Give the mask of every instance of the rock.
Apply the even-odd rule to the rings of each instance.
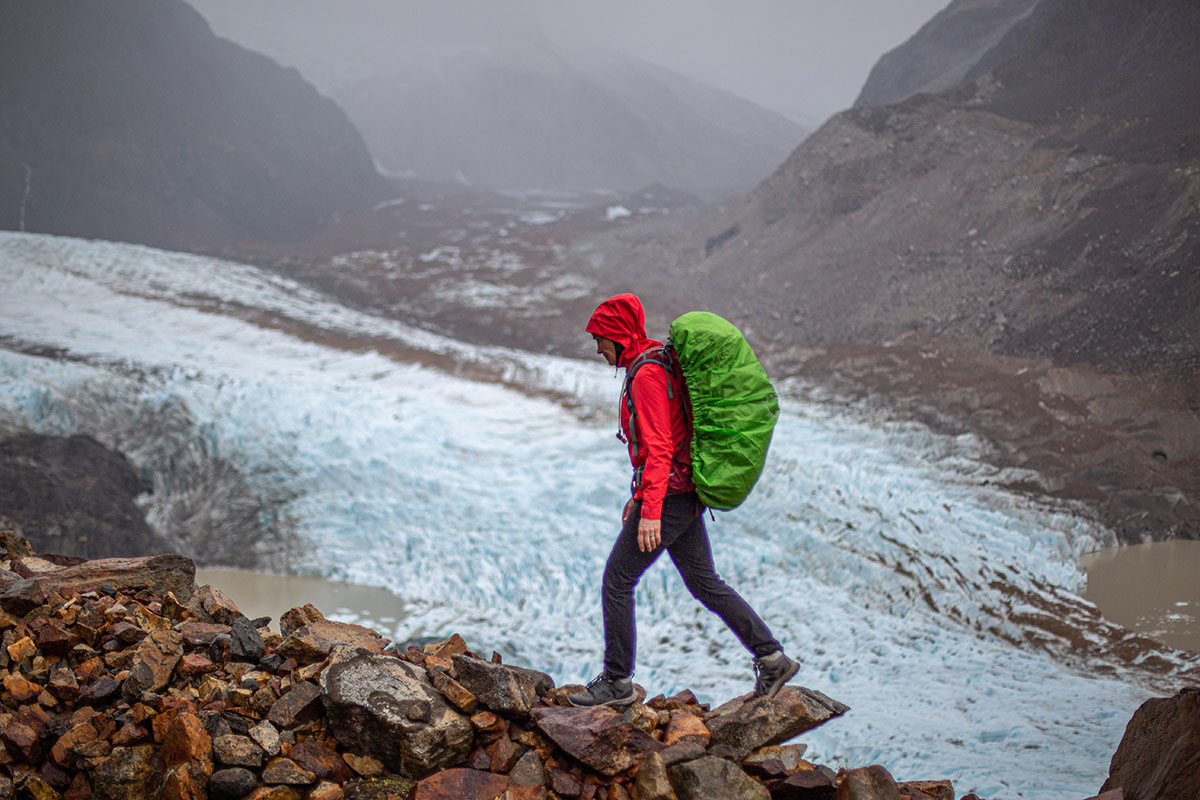
[[[0,608],[18,617],[22,617],[41,605],[45,602],[46,592],[36,580],[31,578],[25,578],[12,582],[8,582],[8,585],[0,595]]]
[[[476,696],[460,683],[451,677],[443,669],[433,669],[428,672],[429,678],[436,689],[459,710],[466,714],[471,714],[475,711],[478,700]]]
[[[209,800],[205,788],[208,779],[207,774],[199,765],[188,763],[168,769],[159,800]]]
[[[262,766],[264,755],[263,750],[252,740],[248,737],[235,734],[217,736],[212,743],[213,754],[216,760],[224,765],[257,768]]]
[[[660,755],[665,765],[669,766],[702,757],[706,754],[706,748],[697,742],[682,742],[669,746],[660,751]]]
[[[452,660],[457,681],[478,698],[479,702],[492,711],[504,713],[527,714],[537,701],[539,685],[545,685],[532,671],[519,669],[500,664],[494,664],[465,655],[453,655]],[[544,680],[550,681],[547,675]]]
[[[344,800],[344,793],[342,787],[337,784],[327,781],[321,782],[308,793],[306,800]]]
[[[287,637],[300,628],[312,623],[325,621],[323,614],[310,603],[302,607],[294,607],[283,614],[280,619],[280,631],[283,636]]]
[[[334,661],[321,675],[321,698],[327,713],[330,730],[343,748],[377,757],[391,770],[405,777],[420,779],[465,757],[472,744],[473,730],[468,718],[451,708],[425,677],[424,670],[391,656],[360,652],[349,658],[350,650],[342,650]]]
[[[21,533],[20,529],[12,519],[6,516],[0,519],[0,560],[8,560],[32,555],[32,548],[29,542]]]
[[[76,748],[95,740],[99,735],[96,728],[86,722],[82,722],[75,725],[56,740],[51,750],[51,757],[54,763],[62,767],[73,767]]]
[[[0,736],[0,740],[10,752],[22,761],[32,764],[40,759],[41,751],[37,734],[30,726],[21,722],[13,722],[5,727]]]
[[[901,800],[899,788],[892,776],[882,766],[875,765],[861,768],[839,774],[836,783],[836,800]]]
[[[911,781],[898,783],[898,787],[902,800],[956,800],[952,782],[944,780],[938,781]]]
[[[26,703],[38,696],[43,690],[42,686],[27,679],[17,672],[16,674],[5,674],[2,683],[4,691],[20,704]]]
[[[301,795],[297,790],[287,785],[273,785],[271,786],[261,786],[256,789],[248,796],[248,800],[300,800]]]
[[[424,779],[417,784],[412,800],[493,800],[504,793],[507,782],[506,776],[464,768],[453,768],[444,770]]]
[[[383,778],[355,779],[347,782],[343,787],[345,800],[408,800],[416,785],[413,781],[392,776]]]
[[[821,770],[817,769],[809,769],[797,772],[778,782],[772,786],[771,793],[772,800],[834,800],[837,794],[834,784],[834,779]]]
[[[665,746],[669,746],[682,741],[694,741],[706,747],[711,739],[711,733],[701,718],[694,714],[686,711],[672,711],[669,716],[669,721],[662,740]]]
[[[140,558],[111,558],[92,560],[76,566],[63,568],[32,579],[45,593],[68,589],[81,593],[100,589],[105,586],[116,587],[136,586],[149,588],[161,597],[170,592],[185,600],[191,596],[194,588],[195,566],[191,560],[181,555],[166,554]]]
[[[217,671],[219,667],[201,653],[185,653],[176,667],[177,673],[181,678],[189,678]]]
[[[712,744],[729,744],[742,758],[761,746],[781,743],[799,734],[812,729],[848,711],[849,707],[813,690],[786,685],[774,698],[758,697],[749,694],[735,699],[715,709],[707,724],[712,736]]]
[[[252,625],[250,621],[244,617],[240,617],[231,624],[231,653],[236,660],[256,663],[266,654],[266,647],[262,637]]]
[[[680,800],[770,800],[770,794],[766,788],[745,774],[736,764],[719,758],[705,757],[671,767],[668,771],[671,783]]]
[[[536,751],[530,750],[520,757],[516,764],[508,774],[510,786],[544,786],[546,779],[545,770],[543,764]]]
[[[84,705],[99,706],[103,705],[115,697],[121,685],[110,676],[104,675],[89,683],[82,691],[77,699],[77,705]]]
[[[808,747],[803,744],[791,744],[789,745],[774,745],[758,748],[742,760],[742,766],[749,774],[762,778],[781,778],[798,771],[806,764],[802,758]]]
[[[183,712],[174,716],[169,722],[162,743],[163,763],[168,767],[189,764],[206,778],[213,772],[212,749],[212,740],[199,717],[189,712]]]
[[[16,781],[16,786],[21,792],[23,796],[27,796],[35,800],[60,800],[60,795],[47,781],[36,775],[26,775]]]
[[[278,757],[271,760],[262,772],[262,779],[266,784],[308,785],[316,782],[316,776],[311,772],[302,768],[289,758],[283,757]]]
[[[92,777],[92,786],[96,800],[143,800],[154,796],[164,777],[164,769],[160,749],[153,745],[140,745],[131,747],[117,747],[95,770]]]
[[[266,718],[279,729],[291,729],[315,717],[320,710],[319,699],[322,692],[316,685],[308,681],[301,681],[286,692],[272,705]]]
[[[318,780],[329,780],[340,784],[351,777],[345,761],[335,750],[326,747],[314,739],[309,739],[292,747],[287,756],[303,769],[314,774]]]
[[[268,757],[280,754],[281,744],[279,733],[269,720],[264,720],[249,729],[248,734],[264,751]]]
[[[454,633],[444,641],[428,644],[424,646],[423,651],[425,654],[444,658],[451,658],[455,655],[459,655],[468,653],[469,649],[466,642],[460,634]]]
[[[1125,794],[1120,787],[1086,799],[1087,800],[1126,800]],[[972,794],[963,797],[961,800],[983,800],[976,795]]]
[[[538,707],[532,711],[533,720],[548,738],[572,756],[593,769],[607,776],[612,776],[629,769],[641,754],[663,750],[663,745],[641,730],[625,720],[620,714],[608,707],[581,708],[569,707]]]
[[[635,800],[679,800],[670,782],[666,766],[659,753],[649,753],[638,759],[638,768],[632,794]]]
[[[147,635],[138,645],[128,677],[122,686],[122,692],[127,699],[134,700],[140,697],[143,691],[157,691],[166,686],[175,667],[183,656],[183,644],[182,637],[178,632],[171,630],[160,631]]]
[[[243,616],[232,599],[219,589],[207,584],[196,589],[191,605],[198,604],[200,609],[215,623],[232,626],[235,621]],[[175,593],[183,599],[189,599]]]
[[[1187,687],[1170,698],[1152,698],[1141,705],[1128,723],[1122,739],[1110,763],[1109,776],[1101,788],[1102,793],[1123,788],[1125,800],[1166,800],[1170,798],[1200,797],[1200,687]]]
[[[275,651],[280,655],[294,660],[300,664],[306,664],[325,659],[336,646],[345,645],[377,653],[381,653],[388,642],[374,630],[362,626],[325,620],[320,620],[305,625],[295,630],[285,638]]]
[[[257,784],[256,776],[250,770],[240,767],[232,767],[215,771],[209,780],[208,789],[211,800],[236,800],[250,793]]]
[[[377,777],[383,775],[385,770],[382,762],[370,756],[361,756],[348,752],[342,754],[342,758],[347,765],[352,769],[354,773],[367,778]]]
[[[190,621],[182,624],[179,630],[187,646],[192,647],[209,646],[218,635],[231,633],[231,627],[223,624]]]

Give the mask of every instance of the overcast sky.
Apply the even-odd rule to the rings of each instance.
[[[350,37],[372,36],[376,45],[404,49],[404,42],[449,34],[475,40],[491,38],[517,44],[540,33],[561,49],[579,41],[624,50],[813,125],[852,104],[877,58],[912,35],[950,0],[603,0],[291,0],[190,0],[209,20],[216,32],[304,69],[306,59],[313,70],[313,50]],[[319,85],[322,76],[310,75]]]

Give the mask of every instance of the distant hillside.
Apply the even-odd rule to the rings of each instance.
[[[628,55],[551,43],[518,9],[500,4],[447,3],[411,5],[351,2],[336,16],[320,0],[261,0],[249,6],[236,0],[191,0],[222,34],[294,66],[346,109],[384,169],[416,178],[504,189],[636,190],[655,182],[708,197],[735,198],[762,180],[809,132],[779,114]]]
[[[303,234],[323,217],[378,201],[386,192],[358,134],[334,103],[322,97],[295,72],[215,36],[202,18],[181,0],[109,0],[103,3],[43,0],[33,3],[3,0],[0,7],[0,218],[2,228],[141,242],[180,248],[235,238],[282,238]]]
[[[859,107],[835,116],[801,145],[767,181],[715,222],[668,237],[614,248],[612,266],[640,285],[660,286],[683,302],[714,304],[754,323],[759,338],[780,347],[844,340],[883,342],[912,330],[995,353],[1050,356],[1062,363],[1082,363],[1120,371],[1164,369],[1186,379],[1200,371],[1200,153],[1200,47],[1200,5],[1180,0],[1043,0],[982,57],[962,80],[941,96],[919,95],[895,105]]]

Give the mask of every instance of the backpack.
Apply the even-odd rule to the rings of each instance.
[[[636,425],[631,391],[633,376],[644,364],[658,364],[666,371],[668,397],[673,400],[675,391],[685,392],[684,406],[692,426],[690,449],[693,470],[692,479],[701,502],[707,507],[728,510],[742,504],[761,475],[779,411],[777,393],[748,343],[736,326],[714,313],[696,311],[679,316],[670,326],[668,344],[645,354],[630,366],[626,379],[625,398],[630,414],[630,433],[636,438]],[[638,443],[632,442],[635,454]]]

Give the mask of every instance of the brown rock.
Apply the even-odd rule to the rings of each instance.
[[[668,771],[671,783],[680,800],[770,800],[770,794],[766,788],[745,774],[736,764],[721,758],[705,757],[671,767]]]
[[[137,743],[145,739],[149,735],[146,729],[132,722],[126,722],[114,735],[112,741],[113,746],[126,746]]]
[[[572,756],[603,775],[612,776],[629,769],[639,755],[662,750],[664,746],[644,732],[623,719],[621,715],[609,708],[541,707],[533,709],[532,718],[545,735]]]
[[[322,781],[308,793],[306,800],[344,800],[344,793],[342,787],[332,782]]]
[[[216,671],[220,668],[205,656],[199,653],[185,653],[181,658],[176,668],[178,675],[182,678],[192,678],[196,676]]]
[[[201,768],[194,764],[182,764],[167,770],[161,794],[161,800],[208,800],[205,785],[207,781],[207,773]]]
[[[801,759],[808,747],[803,744],[789,744],[785,745],[772,745],[759,748],[745,757],[742,762],[742,766],[749,774],[764,778],[781,778],[798,771],[808,764]]]
[[[413,781],[393,776],[379,778],[355,779],[347,782],[343,787],[345,800],[409,800],[417,783]]]
[[[26,763],[33,764],[40,760],[41,751],[37,733],[33,728],[23,722],[13,722],[6,726],[0,736],[6,748],[17,758]]]
[[[772,800],[834,800],[836,793],[833,779],[822,770],[813,768],[799,771],[772,785]]]
[[[107,703],[116,696],[120,687],[120,683],[110,676],[102,675],[91,682],[82,690],[77,700],[78,704],[99,705]]]
[[[271,757],[279,754],[281,749],[281,739],[278,731],[269,720],[264,720],[248,730],[248,735],[263,749],[267,756]]]
[[[271,707],[267,716],[268,720],[278,728],[291,729],[316,717],[320,710],[320,700],[321,691],[315,684],[303,680],[283,694]]]
[[[76,748],[96,739],[99,735],[95,727],[87,723],[81,723],[75,725],[65,733],[57,739],[51,750],[51,759],[61,767],[69,767],[73,765]]]
[[[37,652],[37,646],[33,639],[29,636],[25,636],[14,642],[6,648],[8,655],[12,662],[18,663],[27,659],[31,659]]]
[[[539,678],[540,673],[488,662],[465,655],[454,655],[452,660],[457,680],[476,697],[483,706],[495,712],[527,715],[537,700],[539,688],[546,689],[550,677]]]
[[[2,682],[4,691],[21,705],[37,697],[43,690],[42,686],[27,679],[19,673],[5,674]]]
[[[204,585],[196,589],[192,605],[198,603],[203,612],[216,623],[230,626],[237,619],[243,616],[237,606],[224,592],[210,585]]]
[[[475,770],[460,768],[445,769],[419,782],[411,800],[494,800],[505,791],[507,780],[505,776]]]
[[[702,757],[706,754],[706,748],[697,742],[680,742],[664,748],[659,754],[663,760],[665,765],[669,767],[676,764]]]
[[[517,761],[518,755],[513,742],[507,737],[501,737],[484,748],[489,758],[489,771],[499,774],[507,774],[512,770]]]
[[[61,699],[72,699],[79,695],[80,689],[78,681],[73,671],[66,667],[57,667],[51,670],[46,689]]]
[[[163,599],[161,607],[162,616],[174,623],[192,621],[198,619],[197,615],[178,600],[173,592],[167,592]]]
[[[1139,707],[1128,724],[1120,744],[1110,763],[1109,775],[1101,789],[1102,793],[1121,788],[1127,800],[1141,800],[1200,797],[1200,687],[1187,687],[1170,698],[1151,698]]]
[[[874,765],[845,772],[838,775],[836,783],[836,800],[901,800],[898,786],[893,777],[882,766]]]
[[[429,672],[430,679],[435,688],[458,709],[464,713],[469,714],[474,712],[478,702],[476,697],[460,683],[449,676],[444,670],[436,669]]]
[[[276,757],[269,762],[262,772],[262,780],[268,784],[305,785],[313,784],[316,780],[316,776],[311,772],[302,768],[289,758],[285,757]]]
[[[35,800],[60,800],[60,795],[47,781],[37,775],[27,774],[17,780],[15,784],[23,796],[27,796]]]
[[[325,621],[323,614],[310,603],[302,607],[294,607],[283,614],[280,619],[280,631],[285,638],[300,628],[312,623]]]
[[[447,639],[437,643],[426,645],[423,649],[424,654],[444,658],[451,658],[455,655],[459,655],[466,654],[469,650],[467,644],[461,635],[454,633]]]
[[[126,748],[114,748],[110,756],[95,769],[92,780],[92,789],[97,800],[143,800],[154,796],[164,777],[164,769],[159,749],[153,745],[140,745]]]
[[[638,759],[638,769],[632,792],[633,800],[679,800],[670,782],[666,766],[658,753],[649,753]]]
[[[814,690],[786,685],[775,698],[757,697],[748,694],[733,700],[715,709],[707,724],[712,736],[712,744],[727,744],[741,757],[762,746],[780,743],[845,713],[850,708]]]
[[[187,763],[193,767],[193,777],[198,774],[206,778],[213,772],[212,747],[212,740],[203,723],[198,716],[189,712],[184,712],[173,716],[168,723],[162,743],[164,763],[167,768]]]
[[[208,647],[216,637],[222,634],[227,634],[231,633],[231,627],[223,624],[202,622],[186,622],[178,629],[188,647]]]
[[[952,782],[945,780],[938,781],[911,781],[898,783],[898,787],[902,800],[956,800]]]
[[[185,600],[190,597],[194,587],[195,566],[191,560],[179,555],[168,554],[137,558],[118,558],[90,560],[76,566],[63,568],[31,579],[46,593],[68,589],[82,593],[109,585],[116,587],[137,586],[147,586],[160,597],[171,591],[178,597]]]
[[[473,727],[478,731],[484,733],[491,733],[498,732],[504,729],[504,721],[495,714],[489,711],[481,711],[471,716],[470,720]]]
[[[287,785],[260,786],[247,796],[247,800],[300,800],[301,796],[297,790]]]
[[[314,774],[317,779],[333,781],[340,784],[350,778],[350,772],[341,756],[334,750],[323,745],[314,739],[310,739],[292,747],[287,756],[303,769]]]
[[[321,690],[330,730],[341,747],[378,758],[392,771],[406,777],[418,779],[464,758],[470,750],[474,732],[467,718],[449,706],[442,696],[429,684],[424,670],[396,657],[340,648],[329,666],[321,675]]]
[[[138,645],[132,664],[129,676],[122,685],[122,692],[126,698],[133,700],[141,696],[143,691],[157,691],[166,686],[175,667],[183,656],[183,644],[181,634],[172,630],[159,630],[149,634]]]
[[[668,724],[662,740],[664,745],[669,746],[682,741],[693,741],[707,747],[711,738],[711,733],[700,717],[686,711],[674,711],[670,713]]]
[[[541,759],[536,751],[530,750],[520,757],[509,773],[509,788],[518,787],[543,787],[546,782],[545,768]]]
[[[388,641],[372,629],[352,624],[323,620],[307,624],[295,630],[277,647],[276,652],[283,657],[295,659],[298,664],[307,664],[325,659],[335,646],[344,645],[377,653],[382,652]]]
[[[67,655],[75,645],[80,642],[80,638],[54,621],[50,620],[37,632],[37,642],[38,648],[43,654],[63,656]]]
[[[213,754],[216,760],[222,764],[252,768],[258,768],[262,766],[264,754],[261,748],[248,737],[234,734],[217,736],[212,743]]]
[[[358,775],[368,778],[377,777],[384,774],[385,770],[384,765],[379,760],[369,756],[360,756],[348,752],[342,754],[343,761]]]

